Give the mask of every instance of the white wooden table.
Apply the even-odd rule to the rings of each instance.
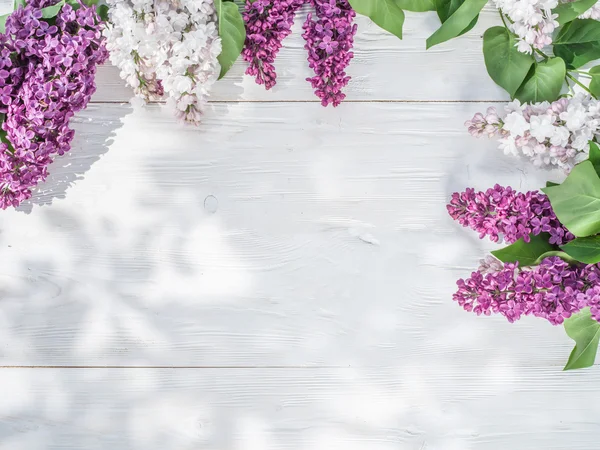
[[[494,143],[469,137],[462,123],[476,112],[507,98],[486,74],[480,47],[482,31],[498,21],[490,8],[470,34],[425,52],[425,39],[438,25],[434,14],[407,14],[405,40],[399,41],[360,17],[347,101],[338,108],[322,108],[304,78],[310,75],[299,31],[300,19],[278,60],[279,85],[268,93],[243,74],[241,62],[215,89],[211,111],[200,129],[182,128],[159,105],[135,110],[127,102],[131,96],[112,67],[102,67],[94,103],[74,120],[77,135],[72,152],[54,163],[51,177],[27,206],[0,213],[0,450],[76,449],[145,450],[593,450],[600,445],[600,370],[561,372],[572,345],[562,330],[531,318],[512,326],[500,317],[480,318],[465,312],[451,301],[456,278],[468,276],[491,245],[451,221],[444,207],[451,193],[469,186],[484,189],[498,182],[522,189],[538,188],[549,175],[501,154]]]

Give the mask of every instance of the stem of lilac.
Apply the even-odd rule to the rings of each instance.
[[[580,70],[573,69],[568,72],[573,72],[585,77],[590,78],[590,79],[593,78],[589,73],[589,72],[580,71]]]
[[[504,15],[501,10],[498,10],[500,16],[503,24],[506,30],[510,33],[510,30],[507,25]]]
[[[569,82],[569,79],[565,77],[565,81],[569,90],[568,95],[571,96],[575,95],[573,88]]]
[[[590,89],[583,84],[569,73],[567,71],[566,77],[570,79],[576,84],[586,91],[593,97],[596,99],[598,98],[592,93]]]
[[[534,51],[544,58],[545,60],[549,59],[549,56],[545,54],[545,53],[540,50],[536,48],[534,48]]]

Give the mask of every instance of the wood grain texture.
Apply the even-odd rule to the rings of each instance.
[[[432,369],[412,362],[392,370],[320,369],[154,370],[42,370],[14,369],[0,371],[0,450],[98,450],[103,449],[190,450],[204,449],[235,450],[298,450],[319,449],[409,450],[430,449],[457,450],[494,450],[508,448],[519,450],[589,450],[597,447],[598,427],[596,418],[600,412],[600,377],[597,372],[562,373],[551,368],[515,370],[500,361],[492,367],[472,367],[461,365]]]
[[[466,313],[450,301],[456,279],[474,269],[487,248],[472,231],[462,230],[447,217],[444,204],[452,191],[469,185],[485,189],[496,181],[519,187],[540,187],[545,175],[500,154],[493,142],[471,138],[461,123],[482,105],[468,104],[347,104],[330,111],[318,105],[257,104],[218,104],[201,130],[179,128],[168,112],[156,106],[134,112],[118,105],[93,106],[76,117],[77,139],[72,153],[53,165],[50,180],[23,210],[0,214],[0,277],[0,365],[321,366],[395,366],[408,359],[442,365],[458,357],[466,364],[489,363],[509,355],[514,365],[559,367],[569,352],[570,342],[561,329],[533,320],[512,327],[501,319],[482,319]]]

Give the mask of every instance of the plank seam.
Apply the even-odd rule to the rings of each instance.
[[[78,365],[17,365],[13,366],[0,366],[0,370],[3,369],[85,369],[229,369],[241,369],[245,370],[252,369],[310,369],[340,369],[351,368],[351,366],[265,366],[196,366],[192,365],[178,366],[164,366],[160,365],[140,366],[110,365],[94,365],[90,366]]]
[[[363,103],[376,104],[380,103],[417,104],[466,104],[489,103],[506,103],[508,100],[344,100],[343,104],[354,103]],[[320,104],[320,101],[306,100],[226,100],[219,101],[209,101],[209,104],[249,104],[253,103],[260,104],[302,103],[311,104]],[[88,105],[117,104],[115,105],[129,104],[128,100],[122,101],[91,101]],[[164,105],[166,102],[149,102],[148,105]]]

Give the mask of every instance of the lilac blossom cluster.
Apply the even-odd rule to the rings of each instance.
[[[339,105],[346,95],[340,91],[348,84],[350,77],[346,75],[345,69],[353,57],[352,49],[354,36],[357,30],[357,25],[352,23],[356,14],[347,0],[313,0],[318,19],[314,21],[310,13],[303,27],[305,31],[303,35],[306,42],[305,48],[308,52],[309,67],[314,70],[315,76],[307,79],[315,90],[315,94],[320,98],[323,106],[332,103],[334,107]]]
[[[453,194],[447,209],[451,217],[462,225],[478,232],[481,240],[487,235],[494,242],[498,242],[501,236],[506,243],[513,243],[522,238],[527,243],[532,235],[538,235],[547,232],[550,236],[549,243],[561,245],[575,238],[558,220],[546,195],[538,191],[518,192],[509,187],[495,186],[483,192],[477,192],[470,187],[463,192]]]
[[[466,310],[481,315],[501,314],[511,323],[526,315],[544,318],[556,326],[585,307],[589,307],[593,318],[600,322],[600,265],[569,264],[558,256],[550,256],[542,259],[539,265],[522,268],[518,262],[504,264],[491,255],[482,260],[478,270],[472,273],[470,278],[457,280],[458,289],[452,298]],[[463,225],[479,232],[481,239],[488,235],[495,242],[502,236],[506,242],[513,243],[521,238],[528,243],[530,236],[545,232],[550,235],[549,243],[560,245],[575,238],[557,219],[546,196],[536,191],[520,193],[510,188],[497,185],[483,193],[468,189],[462,193],[455,193],[447,207],[451,217]]]
[[[540,50],[552,43],[552,34],[559,25],[558,14],[553,11],[559,5],[565,3],[571,3],[577,0],[494,0],[495,6],[509,19],[507,27],[517,35],[517,50],[530,55],[535,49]],[[589,19],[600,20],[600,2],[598,2],[578,17],[581,19]]]
[[[120,75],[133,89],[135,95],[146,101],[153,101],[160,100],[164,94],[164,88],[156,73],[159,43],[157,35],[151,32],[155,29],[156,15],[153,0],[148,0],[132,2],[117,0],[108,0],[109,10],[109,22],[106,27],[104,33],[107,38],[107,48],[110,54],[111,62],[120,69]]]
[[[557,256],[544,258],[539,265],[525,268],[520,267],[518,263],[492,263],[488,261],[482,266],[486,269],[471,273],[471,278],[457,280],[458,289],[452,298],[467,311],[480,315],[501,314],[511,323],[526,315],[531,315],[543,318],[555,325],[562,324],[564,320],[588,306],[595,320],[600,321],[600,265],[570,265]],[[496,265],[495,270],[489,270],[490,265]]]
[[[208,103],[209,94],[221,71],[218,57],[223,49],[217,25],[217,13],[213,0],[128,0],[108,0],[110,20],[105,33],[111,60],[121,71],[121,76],[133,88],[136,95],[145,101],[157,100],[166,94],[168,103],[178,119],[184,123],[199,125]]]
[[[553,13],[552,9],[558,7],[559,0],[494,0],[496,7],[510,19],[508,26],[518,37],[517,44],[517,49],[521,52],[531,54],[534,49],[542,49],[546,46],[552,43],[551,35],[559,25],[557,19],[559,14]]]
[[[0,145],[0,208],[5,209],[10,206],[17,206],[32,195],[31,189],[47,177],[47,168],[55,157],[69,151],[74,132],[69,126],[69,121],[75,112],[85,108],[96,88],[94,82],[97,65],[103,63],[108,57],[101,31],[102,25],[94,8],[81,5],[77,10],[67,4],[63,6],[55,19],[50,22],[43,19],[41,8],[56,4],[58,0],[33,0],[25,7],[20,7],[7,18],[5,34],[0,36],[0,112],[6,116],[2,128],[7,136]]]
[[[276,73],[274,65],[275,59],[282,45],[282,41],[290,34],[296,12],[305,2],[305,0],[246,0],[246,8],[243,17],[246,24],[247,35],[244,48],[241,56],[250,64],[245,73],[254,76],[257,84],[264,85],[266,89],[272,88],[276,83]]]
[[[533,104],[521,104],[517,99],[505,106],[505,114],[501,115],[494,107],[488,108],[486,114],[477,113],[473,118],[465,123],[470,134],[476,137],[484,135],[491,137],[499,136],[499,146],[506,154],[523,156],[532,161],[534,165],[549,168],[559,167],[568,173],[575,164],[587,158],[589,151],[589,141],[600,135],[600,102],[583,93],[570,98],[562,98],[552,103],[544,102]]]
[[[242,56],[250,64],[245,73],[254,77],[257,83],[271,89],[276,83],[275,59],[282,45],[282,40],[290,34],[296,12],[305,3],[314,6],[316,17],[309,13],[303,26],[309,65],[315,72],[315,76],[307,79],[315,90],[315,94],[320,98],[323,106],[331,104],[337,107],[345,97],[341,90],[348,84],[350,77],[344,72],[353,57],[352,47],[357,28],[353,21],[356,14],[347,0],[258,0],[254,1],[246,0],[246,11],[244,15],[247,31],[247,37]]]

